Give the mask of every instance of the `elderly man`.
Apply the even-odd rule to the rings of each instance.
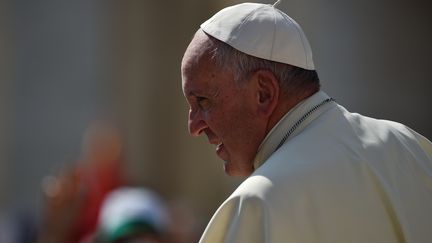
[[[272,5],[245,3],[223,9],[201,25],[187,49],[182,60],[183,92],[190,106],[189,115],[189,132],[195,136],[205,134],[211,144],[215,145],[218,156],[225,161],[225,170],[228,175],[248,177],[219,208],[208,225],[200,241],[204,243],[234,242],[247,243],[286,243],[389,242],[432,242],[432,145],[427,139],[403,125],[395,122],[374,119],[349,112],[320,90],[319,80],[313,64],[311,48],[302,30],[295,21]]]

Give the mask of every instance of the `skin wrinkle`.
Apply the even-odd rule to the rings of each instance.
[[[195,39],[197,42],[191,44],[190,49],[185,55],[182,67],[183,85],[184,92],[187,94],[191,93],[196,94],[197,90],[206,91],[201,94],[205,97],[211,97],[211,109],[204,111],[200,110],[195,102],[191,97],[187,97],[191,110],[189,123],[190,133],[195,136],[205,133],[211,143],[222,143],[223,145],[217,154],[225,161],[225,169],[228,174],[237,175],[249,175],[254,168],[250,162],[253,158],[255,154],[256,148],[259,144],[258,140],[254,139],[256,131],[254,131],[257,126],[250,124],[253,120],[254,115],[251,97],[251,90],[247,89],[240,89],[234,86],[233,77],[232,72],[221,72],[209,57],[209,53],[193,50],[201,47],[195,43],[206,44],[201,39]],[[264,136],[262,133],[259,137]]]
[[[234,176],[248,176],[254,171],[253,160],[262,141],[275,124],[293,107],[299,102],[313,94],[320,88],[302,90],[296,86],[297,92],[290,92],[290,95],[286,95],[273,71],[257,67],[247,72],[243,71],[241,85],[235,81],[235,65],[230,65],[226,68],[227,64],[235,61],[228,58],[223,64],[214,59],[217,55],[214,44],[214,40],[199,29],[185,52],[182,62],[182,84],[183,90],[190,107],[190,111],[188,124],[190,134],[194,136],[205,134],[211,144],[216,145],[216,154],[225,161],[224,166],[226,174]]]

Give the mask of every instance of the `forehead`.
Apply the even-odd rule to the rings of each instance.
[[[182,74],[182,81],[183,91],[186,96],[190,96],[203,95],[214,92],[214,91],[219,85],[220,79],[218,76],[214,66],[206,60],[201,60],[195,63],[186,65],[183,69]]]
[[[182,74],[198,64],[204,60],[209,59],[210,57],[211,48],[212,44],[209,37],[203,32],[202,31],[198,31],[188,46],[183,57],[182,62]]]
[[[201,53],[193,50],[186,52],[182,62],[182,81],[183,91],[185,96],[204,95],[216,92],[217,90],[230,84],[231,80],[230,77],[230,73],[225,70],[222,70],[217,66],[208,53]]]

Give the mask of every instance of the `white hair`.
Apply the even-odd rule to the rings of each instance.
[[[239,85],[242,85],[243,83],[253,71],[260,70],[268,70],[272,72],[278,80],[281,87],[286,93],[297,89],[306,86],[314,85],[316,89],[319,89],[319,81],[318,76],[315,70],[308,70],[291,65],[268,60],[252,56],[239,51],[227,44],[208,35],[210,42],[210,46],[207,47],[211,57],[220,68],[224,70],[228,70],[233,73],[235,82]]]

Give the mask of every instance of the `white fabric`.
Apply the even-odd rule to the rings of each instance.
[[[329,97],[323,92],[318,92],[291,111],[266,138],[260,148],[255,163],[258,167],[219,208],[208,225],[200,241],[202,243],[348,243],[388,243],[393,242],[426,243],[432,242],[432,144],[425,138],[403,125],[395,122],[374,119],[349,112],[334,102],[326,104],[306,119],[289,138],[281,148],[273,152],[285,132],[307,111]]]
[[[310,70],[315,70],[313,62],[311,48],[307,39],[300,26],[294,20],[284,13],[271,5],[255,3],[244,3],[232,6],[221,10],[201,25],[202,30],[215,38],[224,42],[242,52],[256,57],[288,64]]]
[[[99,227],[102,232],[110,234],[117,231],[119,228],[132,221],[139,221],[146,222],[151,225],[157,230],[161,232],[167,231],[168,223],[168,217],[166,209],[161,199],[153,192],[143,188],[123,187],[115,190],[109,194],[104,201],[99,218]]]

